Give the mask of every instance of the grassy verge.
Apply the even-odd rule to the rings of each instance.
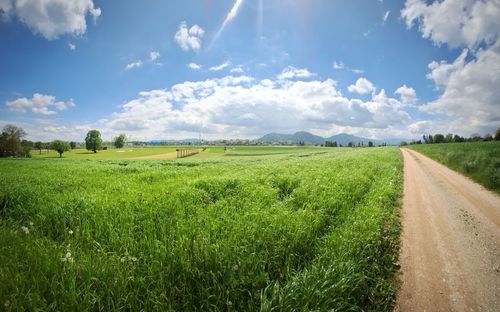
[[[487,188],[500,194],[500,142],[493,141],[491,142],[450,143],[444,144],[435,144],[413,145],[408,147],[426,155],[431,158],[473,179]]]
[[[397,216],[402,185],[402,159],[397,148],[333,149],[319,155],[316,151],[259,157],[190,158],[167,161],[99,161],[46,159],[32,160],[0,160],[0,302],[4,308],[15,310],[104,310],[220,311],[364,310],[391,311],[395,293],[393,280],[398,249],[399,222]]]

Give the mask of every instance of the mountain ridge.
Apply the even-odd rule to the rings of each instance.
[[[273,133],[269,133],[256,140],[265,143],[285,143],[289,142],[293,144],[296,144],[300,142],[303,142],[307,144],[323,144],[327,141],[334,141],[338,144],[347,145],[350,141],[356,145],[359,143],[364,145],[368,145],[368,142],[372,142],[374,144],[381,144],[385,142],[389,144],[395,144],[391,142],[397,139],[380,140],[376,139],[371,139],[357,136],[345,133],[342,133],[327,137],[318,136],[306,131],[299,131],[292,134]],[[398,144],[399,142],[395,143]]]

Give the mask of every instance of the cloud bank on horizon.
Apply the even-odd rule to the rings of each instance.
[[[32,140],[81,140],[89,129],[99,128],[107,139],[121,132],[140,140],[181,138],[201,135],[205,138],[254,138],[270,132],[293,132],[304,129],[323,136],[344,132],[375,138],[418,138],[427,133],[457,133],[463,135],[492,133],[500,124],[500,0],[471,1],[463,0],[426,1],[408,0],[401,4],[374,3],[372,8],[360,13],[360,20],[354,22],[319,17],[330,12],[320,6],[300,1],[284,8],[279,0],[253,3],[240,0],[232,1],[228,12],[226,4],[208,2],[196,14],[189,11],[190,3],[176,7],[181,14],[163,15],[174,7],[138,10],[125,4],[120,13],[107,2],[97,7],[92,0],[63,2],[56,0],[0,0],[0,41],[8,50],[0,61],[6,77],[0,77],[0,99],[5,104],[0,109],[0,126],[11,123],[24,127]],[[148,22],[129,26],[123,19],[129,9]],[[350,10],[361,10],[341,3],[333,12],[344,15]],[[200,17],[201,12],[209,12],[210,18]],[[326,0],[322,6],[334,6]]]

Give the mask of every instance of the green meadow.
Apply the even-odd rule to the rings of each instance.
[[[119,153],[115,150],[100,151],[93,156],[77,150],[64,154],[62,159],[36,156],[32,159],[0,159],[0,303],[4,310],[27,310],[222,311],[391,311],[395,297],[399,228],[398,214],[402,189],[402,157],[397,147],[375,148],[239,147],[229,148],[224,157],[223,148],[211,148],[193,157],[167,160],[129,160],[125,159],[172,151],[168,146]]]
[[[491,141],[489,142],[477,142],[457,143],[435,144],[412,145],[408,146],[413,149],[424,154],[433,159],[469,177],[493,191],[500,193],[500,141]]]

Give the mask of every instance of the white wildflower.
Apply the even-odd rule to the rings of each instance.
[[[68,251],[62,259],[61,257],[61,261],[63,262],[67,262],[72,263],[74,262],[74,258],[72,256],[71,252]]]
[[[29,225],[32,226],[35,224],[33,222],[29,222]]]
[[[68,231],[69,235],[72,235],[74,232],[71,230]]]
[[[24,226],[21,226],[21,229],[26,235],[29,234],[29,230],[28,227]]]

